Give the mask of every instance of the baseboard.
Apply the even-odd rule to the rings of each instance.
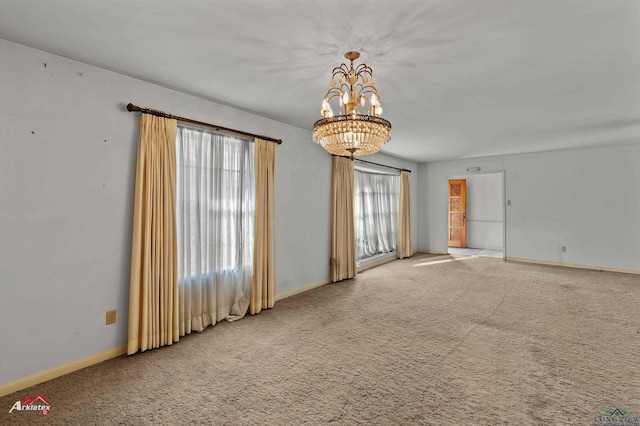
[[[360,266],[356,269],[357,273],[363,272],[367,270],[368,269],[374,268],[377,266],[383,265],[386,263],[393,262],[394,260],[398,260],[398,256],[395,254],[387,256],[386,256],[380,259],[376,260],[372,262],[366,263],[364,265]]]
[[[127,345],[125,344],[72,362],[59,366],[4,384],[0,385],[0,397],[13,393],[44,382],[70,373],[115,357],[126,354],[127,349]]]
[[[330,283],[332,281],[328,278],[302,287],[300,287],[292,290],[281,294],[276,295],[275,301],[279,301],[300,293],[302,293],[313,289]]]
[[[432,254],[445,255],[449,253],[446,251],[440,251],[436,250],[424,249],[418,248],[416,252],[419,253]]]
[[[536,260],[523,258],[508,257],[504,260],[525,263],[539,264],[543,265],[567,267],[572,268],[593,270],[602,271],[623,273],[632,274],[640,274],[640,270],[606,267],[600,266],[588,265],[565,263],[549,261]]]

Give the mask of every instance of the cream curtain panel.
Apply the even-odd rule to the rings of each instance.
[[[332,282],[338,281],[355,277],[356,273],[356,255],[354,209],[354,162],[347,158],[335,156],[333,157],[332,180],[331,216],[331,269],[330,273]]]
[[[140,131],[136,175],[133,227],[130,284],[128,343],[128,354],[171,344],[179,340],[176,231],[175,216],[176,136],[177,120],[142,114],[140,120]]]
[[[406,257],[410,257],[413,253],[411,218],[410,190],[409,185],[409,172],[401,171],[400,178],[400,198],[398,220],[398,238],[397,257],[401,259]]]
[[[274,222],[275,194],[274,190],[275,156],[276,144],[259,139],[255,139],[255,236],[253,262],[253,281],[251,289],[251,296],[250,311],[252,315],[258,313],[263,309],[272,308],[275,302],[275,283],[274,244]]]

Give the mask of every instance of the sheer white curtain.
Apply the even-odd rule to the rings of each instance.
[[[355,182],[355,203],[354,212],[356,220],[356,256],[359,261],[379,254],[395,252],[397,247],[397,232],[399,197],[399,176],[393,175],[372,173],[359,170],[355,170],[354,178]]]
[[[177,176],[176,205],[178,248],[178,270],[180,335],[202,330],[207,326],[225,319],[230,320],[238,319],[244,316],[249,306],[252,276],[255,201],[254,164],[254,145],[252,141],[185,127],[179,127],[177,137]]]

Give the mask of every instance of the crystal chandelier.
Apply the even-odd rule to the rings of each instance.
[[[353,61],[360,57],[359,52],[351,51],[344,54],[345,58],[351,61],[350,67],[344,63],[333,69],[330,87],[323,100],[321,110],[323,118],[315,122],[313,128],[313,141],[319,144],[331,154],[352,157],[376,153],[391,138],[391,126],[390,122],[380,117],[382,110],[379,96],[374,84],[371,68],[365,64],[361,64],[354,68]],[[339,104],[342,109],[342,114],[335,116],[330,103],[337,97]]]

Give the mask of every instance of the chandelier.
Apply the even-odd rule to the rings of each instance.
[[[313,128],[313,141],[320,145],[331,154],[352,157],[376,153],[391,138],[391,126],[390,122],[380,117],[382,110],[379,96],[374,84],[371,68],[365,64],[361,64],[354,68],[353,61],[360,57],[359,52],[351,51],[344,54],[345,58],[351,61],[350,67],[344,63],[333,69],[330,87],[322,102],[321,111],[323,118],[315,122]],[[335,116],[330,103],[337,97],[342,114]]]

